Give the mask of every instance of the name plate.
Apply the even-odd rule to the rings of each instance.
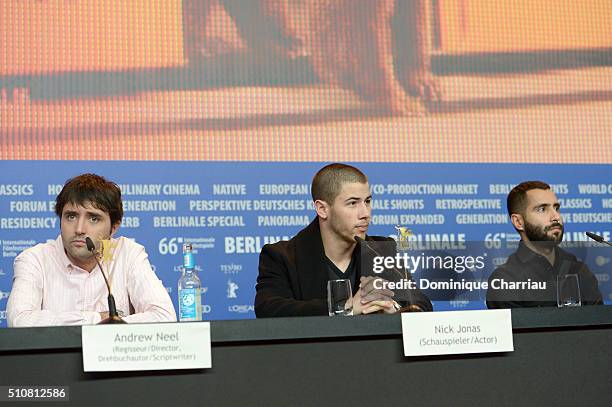
[[[198,322],[196,323],[177,323],[110,325],[87,325],[82,327],[82,341],[84,372],[105,371],[167,370],[176,369],[195,369],[208,368],[212,367],[211,354],[210,322]]]
[[[458,311],[427,313],[401,313],[404,350],[405,356],[416,356],[500,352],[507,352],[514,351],[512,332],[511,313],[509,309],[497,310]]]

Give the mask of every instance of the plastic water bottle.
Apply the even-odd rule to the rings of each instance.
[[[179,321],[202,321],[201,290],[201,283],[195,271],[195,263],[191,244],[185,243],[183,246],[183,267],[182,274],[178,282]]]

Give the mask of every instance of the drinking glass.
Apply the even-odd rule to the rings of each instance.
[[[579,281],[577,274],[566,274],[557,276],[557,303],[559,308],[560,307],[581,306],[581,297]]]
[[[353,315],[351,283],[349,279],[340,279],[336,280],[330,280],[327,285],[328,301],[328,308],[329,316],[348,316]]]

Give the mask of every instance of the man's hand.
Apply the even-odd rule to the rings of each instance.
[[[361,303],[364,304],[371,301],[392,301],[395,293],[391,290],[382,288],[382,282],[387,281],[380,278],[371,277],[361,277],[360,280],[359,290],[361,297]]]
[[[388,289],[376,288],[374,282],[376,280],[380,281],[375,284],[380,287],[379,282],[384,280],[371,277],[361,277],[359,289],[353,297],[353,315],[376,313],[381,312],[391,314],[397,311],[393,300],[394,292]]]
[[[363,314],[379,313],[392,314],[397,312],[394,301],[372,301],[364,305],[362,305],[361,312]]]

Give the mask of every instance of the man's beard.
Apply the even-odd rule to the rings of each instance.
[[[526,221],[524,226],[525,228],[525,233],[530,242],[539,242],[552,245],[557,245],[561,242],[563,238],[564,228],[562,224],[556,222],[552,224],[545,227],[540,227],[532,224]],[[554,227],[560,227],[560,232],[557,236],[552,236],[547,234],[549,230]]]

